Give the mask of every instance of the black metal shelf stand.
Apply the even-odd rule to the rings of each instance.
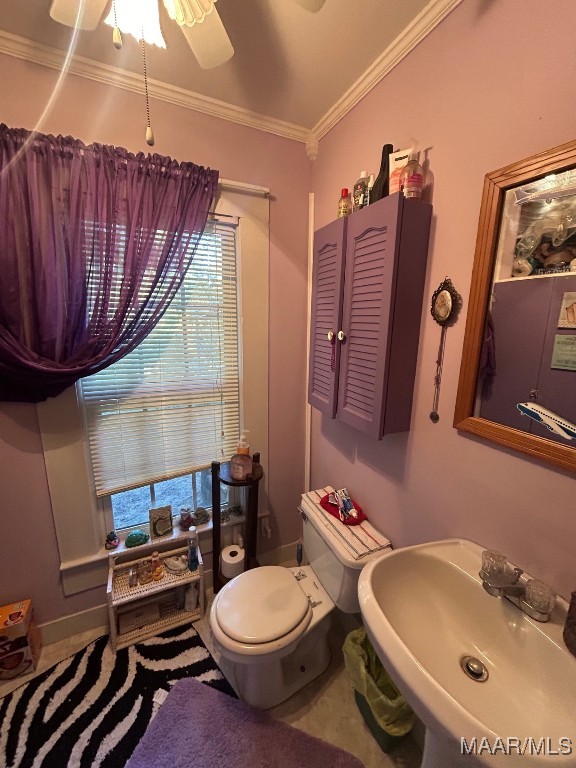
[[[244,480],[236,480],[231,477],[228,463],[223,464],[215,461],[211,463],[212,483],[213,548],[213,587],[214,593],[218,592],[227,580],[220,572],[221,531],[221,483],[231,487],[247,487],[245,534],[245,550],[244,571],[259,566],[256,555],[257,543],[258,507],[258,491],[259,483],[263,475],[263,469],[260,463],[260,453],[256,451],[253,455],[252,471]]]

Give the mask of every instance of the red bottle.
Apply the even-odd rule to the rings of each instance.
[[[349,191],[346,187],[341,190],[341,196],[338,205],[338,211],[337,218],[345,217],[350,215],[352,211],[352,203],[350,198]]]

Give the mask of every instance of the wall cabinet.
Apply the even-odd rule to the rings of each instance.
[[[314,244],[309,383],[308,402],[331,418],[336,418],[377,439],[389,434],[410,429],[413,388],[416,368],[432,206],[418,199],[405,199],[401,193],[396,193],[354,213],[348,217],[334,221],[315,233]]]

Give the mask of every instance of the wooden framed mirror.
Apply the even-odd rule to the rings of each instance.
[[[576,145],[573,141],[485,175],[454,420],[454,427],[519,451],[564,469],[576,471]]]

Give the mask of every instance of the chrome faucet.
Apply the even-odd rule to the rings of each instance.
[[[521,569],[512,565],[502,553],[491,550],[485,550],[482,554],[482,568],[479,575],[482,581],[482,586],[488,594],[497,597],[504,597],[514,604],[532,618],[538,621],[545,622],[549,620],[556,601],[556,594],[549,586],[540,581],[528,578]]]

